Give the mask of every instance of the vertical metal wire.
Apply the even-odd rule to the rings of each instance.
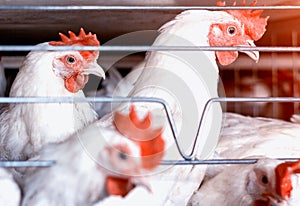
[[[292,52],[292,59],[293,65],[292,69],[293,81],[293,96],[296,97],[298,96],[299,92],[299,82],[297,80],[299,79],[299,75],[298,68],[296,66],[296,62],[298,58],[298,53],[296,52]],[[297,46],[298,44],[298,33],[297,31],[293,31],[292,34],[292,46]],[[299,103],[295,103],[293,104],[294,108],[294,114],[298,114],[299,112]]]
[[[279,93],[278,90],[278,69],[276,60],[277,58],[277,53],[273,52],[271,53],[272,63],[272,84],[271,82],[272,88],[272,96],[277,97]],[[274,102],[272,105],[272,117],[277,118],[278,116],[279,106],[277,102]],[[277,43],[277,37],[274,35],[271,36],[271,41],[272,45],[276,45]]]
[[[239,97],[241,96],[240,92],[240,88],[239,86],[241,78],[240,77],[240,69],[236,66],[235,65],[233,69],[234,71],[234,97]],[[234,103],[234,111],[238,113],[241,113],[241,107],[240,103]]]
[[[251,88],[252,86],[252,96],[255,97],[256,97],[255,90],[258,78],[258,74],[256,73],[258,73],[256,63],[252,63],[252,80],[254,80],[250,83],[252,83]],[[259,114],[259,106],[256,104],[255,103],[252,107],[252,115],[254,116],[258,116]]]

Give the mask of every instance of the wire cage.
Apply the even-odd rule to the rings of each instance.
[[[289,121],[290,117],[294,114],[300,114],[300,75],[299,71],[300,66],[298,58],[300,50],[299,43],[299,29],[292,26],[300,23],[300,17],[297,12],[300,8],[300,5],[291,5],[290,1],[264,1],[267,6],[245,7],[232,7],[220,8],[204,1],[191,1],[189,5],[186,1],[182,4],[174,2],[144,5],[139,0],[140,5],[108,5],[102,2],[92,1],[87,1],[85,7],[74,0],[71,4],[62,4],[58,2],[51,5],[41,5],[33,1],[26,5],[18,1],[14,3],[8,1],[0,6],[0,21],[4,22],[0,27],[0,51],[7,81],[7,86],[6,96],[26,53],[31,50],[52,50],[54,47],[36,47],[31,45],[55,39],[59,31],[75,30],[85,24],[99,35],[101,41],[104,42],[120,35],[139,30],[154,30],[183,10],[192,9],[205,9],[209,10],[230,9],[264,9],[266,14],[276,19],[269,23],[266,34],[257,44],[257,48],[239,47],[214,47],[168,46],[156,47],[150,45],[156,36],[150,36],[146,45],[140,44],[134,46],[121,44],[116,46],[106,45],[98,47],[67,47],[62,46],[60,50],[97,50],[101,52],[131,51],[133,54],[117,62],[114,66],[120,78],[124,76],[139,62],[143,60],[146,51],[234,51],[253,50],[262,52],[258,63],[253,62],[241,54],[237,61],[227,67],[219,65],[220,85],[220,91],[224,89],[224,94],[219,98],[210,99],[206,104],[199,123],[197,134],[204,129],[201,124],[207,111],[213,103],[226,103],[225,111],[239,113],[244,115],[270,117]],[[257,162],[258,158],[240,159],[217,159],[199,160],[194,158],[194,149],[187,155],[178,141],[175,122],[172,117],[168,103],[161,99],[152,98],[98,97],[88,97],[83,99],[57,98],[14,98],[4,97],[0,99],[0,103],[24,103],[65,102],[69,103],[80,102],[106,103],[117,102],[155,102],[163,105],[175,144],[182,158],[177,160],[162,160],[161,165],[188,165],[211,164],[251,164]],[[0,163],[0,167],[50,167],[55,165],[55,161],[6,161]],[[281,158],[282,160],[297,161],[297,158]],[[198,138],[196,134],[194,138],[193,146],[197,145]],[[116,25],[116,20],[125,22],[122,26]],[[15,20],[11,19],[16,13],[21,14]],[[55,13],[59,15],[53,19],[48,18]],[[108,56],[101,61],[110,61]],[[81,19],[87,15],[91,18]],[[289,25],[282,29],[283,24]],[[136,25],[131,24],[136,20]],[[279,11],[284,13],[278,15]],[[111,28],[107,27],[111,24]]]
[[[6,3],[0,6],[3,24],[0,28],[1,34],[0,48],[2,55],[2,62],[8,82],[6,96],[26,53],[32,49],[37,49],[31,45],[53,39],[59,29],[65,30],[68,26],[61,24],[61,14],[73,12],[64,22],[69,22],[91,12],[91,19],[70,24],[77,28],[79,23],[89,25],[95,23],[95,15],[104,16],[107,18],[98,22],[101,26],[92,28],[97,31],[106,42],[109,38],[108,34],[114,37],[123,33],[139,29],[154,29],[179,12],[188,9],[200,9],[217,10],[224,9],[208,3],[191,1],[180,4],[167,2],[159,4],[149,4],[141,5],[135,2],[138,5],[108,5],[104,2],[82,5],[78,4],[74,1],[70,4],[62,4],[58,3],[45,5],[29,1],[27,5],[20,2]],[[289,5],[289,2],[262,2],[269,6],[243,7],[229,6],[225,9],[264,9],[266,14],[271,16],[267,32],[257,44],[261,54],[259,63],[255,63],[241,55],[237,61],[229,66],[220,66],[220,85],[224,87],[225,97],[298,97],[300,90],[298,82],[299,78],[298,50],[299,36],[297,29],[290,29],[289,25],[281,29],[283,23],[294,25],[298,23],[297,15],[298,5]],[[240,113],[245,115],[270,117],[288,120],[294,114],[299,113],[299,104],[297,100],[291,101],[284,101],[232,101],[228,101],[226,111]],[[180,50],[240,50],[244,48],[211,48],[173,47],[159,48],[151,47],[151,43],[156,37],[152,36],[147,45],[135,46],[104,46],[95,49],[102,51],[114,51],[123,50],[127,51]],[[116,30],[106,26],[115,18],[122,19],[121,16],[136,17],[140,16],[144,12],[149,13],[150,20],[140,19],[135,26],[126,29],[130,22],[126,17],[124,25]],[[143,59],[145,53],[138,53],[118,62],[115,66],[123,77],[131,68]],[[58,12],[56,19],[52,20],[45,16],[44,11],[49,15]],[[12,21],[9,17],[17,13],[21,14]],[[44,24],[44,28],[37,28],[35,23]],[[108,31],[98,30],[103,24]],[[104,13],[99,15],[98,11]],[[282,14],[278,15],[279,10]]]
[[[58,31],[76,30],[82,25],[98,34],[101,42],[105,42],[111,39],[129,32],[144,30],[155,30],[182,10],[191,9],[201,9],[218,10],[222,8],[215,6],[215,2],[195,1],[186,1],[180,2],[166,1],[162,3],[134,1],[122,3],[118,2],[112,3],[89,1],[84,4],[74,1],[63,3],[56,1],[44,4],[32,1],[22,2],[17,1],[13,2],[3,2],[0,8],[2,12],[0,29],[1,33],[0,45],[14,45],[34,45],[39,43],[56,39]],[[273,51],[270,47],[266,52],[262,52],[259,63],[254,63],[242,55],[234,64],[224,67],[220,66],[220,75],[225,91],[225,96],[230,97],[278,97],[298,96],[299,90],[297,82],[299,78],[297,55],[297,51]],[[257,7],[259,9],[264,9],[265,16],[270,15],[267,31],[261,40],[257,42],[257,46],[288,46],[297,47],[299,43],[298,18],[298,4],[287,1],[266,1],[259,1],[259,5],[268,5]],[[233,103],[228,105],[227,111],[241,113],[246,115],[271,117],[289,120],[292,114],[299,113],[299,103],[293,103],[250,103]],[[8,48],[6,49],[2,47],[1,52],[8,82],[7,95],[11,84],[24,56],[30,49]],[[121,74],[125,75],[133,66],[143,58],[143,54],[134,56],[121,62],[116,66]],[[154,36],[149,38],[148,46],[156,38]],[[232,4],[233,1],[227,1],[227,6]],[[122,25],[116,24],[122,19]],[[133,19],[136,24],[131,24]],[[81,18],[85,15],[89,18]],[[233,8],[228,6],[228,10]]]

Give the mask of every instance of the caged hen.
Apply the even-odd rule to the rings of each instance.
[[[1,143],[0,150],[0,159],[5,160],[25,160],[33,156],[43,145],[54,142],[61,142],[69,135],[97,119],[97,115],[89,103],[68,104],[60,103],[49,103],[45,104],[39,103],[33,104],[9,104],[3,111],[0,116],[0,139]],[[14,81],[10,91],[10,97],[84,97],[82,89],[88,81],[88,75],[93,74],[104,78],[105,74],[101,67],[96,63],[99,51],[32,51],[27,55],[25,60],[20,68],[16,78]],[[82,29],[77,37],[73,32],[69,32],[70,38],[60,33],[62,41],[42,43],[38,46],[69,46],[75,45],[84,46],[99,46],[99,42],[95,34],[87,33]]]
[[[162,126],[152,127],[151,122],[154,117],[149,113],[145,119],[141,120],[137,117],[133,106],[131,108],[128,116],[117,112],[114,115],[114,125],[110,127],[104,127],[100,121],[96,121],[75,134],[62,143],[50,144],[45,146],[40,153],[40,159],[48,159],[56,161],[56,165],[46,169],[40,169],[28,170],[25,179],[23,206],[35,206],[39,205],[50,206],[54,205],[59,206],[71,205],[76,206],[91,205],[96,202],[102,200],[109,195],[126,196],[130,190],[139,185],[143,185],[147,190],[151,190],[147,184],[141,176],[144,172],[153,170],[159,163],[164,153],[165,145],[162,136]],[[148,139],[145,138],[155,136],[154,138]]]
[[[226,167],[225,169],[213,178],[203,183],[198,191],[193,194],[188,204],[190,206],[211,206],[215,205],[236,206],[286,206],[294,206],[299,205],[300,198],[298,194],[300,190],[300,175],[298,174],[300,171],[299,162],[294,163],[290,162],[284,162],[274,159],[262,158],[254,164],[244,165],[234,165]]]
[[[232,63],[238,56],[238,52],[230,51],[192,51],[152,51],[147,53],[145,60],[141,65],[143,68],[141,73],[129,74],[129,81],[123,80],[118,87],[122,87],[123,83],[127,86],[131,84],[132,88],[127,96],[134,97],[153,97],[160,98],[168,102],[173,118],[176,124],[179,143],[183,149],[184,154],[191,151],[191,145],[197,133],[200,115],[207,100],[213,97],[217,97],[218,73],[217,61],[224,65]],[[154,42],[153,46],[255,46],[254,41],[260,39],[264,33],[268,17],[260,17],[262,11],[223,11],[187,10],[178,15],[171,21],[162,26],[159,30],[160,34]],[[149,176],[149,181],[153,189],[146,197],[153,200],[152,205],[185,205],[193,191],[199,186],[198,180],[202,179],[207,166],[196,166],[186,165],[184,166],[161,166],[155,175]],[[207,114],[203,127],[207,129],[200,131],[198,145],[196,145],[196,157],[203,158],[210,156],[216,144],[221,129],[222,113],[220,106],[215,104]],[[177,149],[170,129],[167,125],[163,133],[166,143],[166,148],[164,160],[170,159],[175,160],[182,158]],[[159,111],[162,119],[166,118],[163,107],[153,103],[134,103],[139,115],[143,116],[146,111]],[[108,114],[101,119],[103,123],[108,125],[112,124],[112,114]],[[246,51],[246,53],[257,62],[260,54],[254,51]],[[137,196],[140,188],[136,187],[132,192],[130,197]],[[121,110],[127,107],[122,103],[116,110]],[[129,200],[125,198],[124,203],[130,204]]]
[[[299,135],[300,129],[300,125],[280,120],[268,118],[260,118],[246,117],[238,114],[226,113],[224,120],[224,126],[221,133],[218,145],[215,150],[214,158],[219,159],[246,159],[256,157],[261,159],[272,158],[268,160],[262,160],[253,165],[236,165],[232,166],[216,165],[208,167],[204,180],[199,188],[190,199],[190,205],[213,205],[210,198],[223,198],[233,191],[236,196],[232,196],[232,198],[227,198],[226,202],[222,202],[223,205],[246,205],[253,206],[263,205],[267,206],[271,204],[263,203],[263,201],[271,201],[272,205],[300,205],[299,195],[296,195],[300,189],[299,181],[300,176],[296,174],[285,177],[289,173],[299,173],[299,161],[294,167],[292,163],[287,162],[278,168],[278,164],[283,162],[275,159],[282,158],[300,158],[300,146],[299,148],[300,139]],[[270,196],[270,194],[266,194],[257,201],[255,205],[253,204],[254,198],[253,194],[246,187],[253,178],[247,179],[255,167],[261,168],[267,173],[274,174],[277,170],[281,174],[277,179],[272,174],[268,180],[274,184],[278,181],[284,181],[271,188],[272,195],[283,186],[280,185],[291,184],[294,188],[289,189],[291,196],[281,195],[277,195]],[[257,179],[261,184],[264,180]],[[292,183],[283,182],[292,180]],[[284,170],[290,167],[293,169]],[[219,184],[221,187],[214,187]],[[243,204],[238,203],[243,202]]]
[[[191,52],[153,51],[147,53],[145,60],[137,67],[139,71],[133,70],[118,86],[117,90],[124,85],[128,87],[132,86],[127,96],[134,97],[140,96],[145,97],[163,98],[168,103],[172,111],[173,118],[178,120],[178,129],[190,130],[195,131],[198,126],[199,119],[203,109],[204,105],[209,98],[218,96],[217,90],[218,80],[218,72],[217,61],[223,65],[227,65],[233,62],[238,56],[238,51],[209,51]],[[264,33],[268,17],[260,18],[262,11],[243,11],[239,12],[225,11],[188,10],[176,16],[176,18],[162,26],[159,30],[160,34],[154,42],[153,46],[247,46],[254,47],[254,41],[260,39]],[[259,59],[259,52],[255,51],[246,51],[244,52],[256,61]],[[163,108],[156,105],[150,104],[144,104],[136,109],[151,108]],[[190,118],[189,122],[189,128],[180,127],[182,120],[186,120]],[[193,112],[197,117],[194,118],[185,111]],[[101,120],[105,121],[113,115],[108,115]],[[221,110],[217,107],[214,110],[218,115]],[[215,122],[217,124],[221,125],[221,123]],[[251,28],[255,28],[252,32]]]

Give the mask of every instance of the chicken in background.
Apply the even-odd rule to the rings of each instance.
[[[16,182],[13,177],[12,173],[11,173],[7,170],[3,168],[0,168],[0,205],[11,206],[19,206],[21,202],[21,191],[18,184]]]
[[[0,97],[1,97],[5,96],[6,86],[6,80],[4,68],[2,63],[1,62],[1,56],[0,58]]]
[[[234,71],[226,69],[221,72],[222,81],[226,97],[295,97],[299,96],[300,89],[298,84],[299,80],[298,74],[296,74],[292,69],[277,68],[275,72],[270,69],[259,69],[258,71],[254,71],[249,68],[238,71]],[[233,112],[245,115],[265,117],[281,119],[288,121],[290,120],[291,116],[299,110],[299,103],[288,102],[280,103],[254,102],[247,102],[243,103],[227,103],[227,112]]]
[[[299,176],[300,170],[299,162],[294,163],[290,162],[285,162],[274,159],[259,159],[256,164],[242,165],[234,165],[226,167],[225,169],[213,178],[203,183],[199,189],[192,196],[187,206],[211,206],[215,205],[234,206],[281,206],[285,205],[294,206],[299,205],[300,199],[298,194],[300,190],[300,174]]]
[[[89,97],[95,97],[93,96],[100,97],[111,97],[115,94],[116,88],[119,83],[122,79],[122,75],[121,74],[116,68],[112,67],[107,71],[105,80],[100,83],[101,88],[100,89],[96,91],[96,95],[95,93],[90,91],[86,91],[86,96]],[[106,114],[112,111],[111,104],[107,103],[97,102],[98,103],[93,103],[93,107],[94,109],[97,113],[99,117],[100,118]],[[121,94],[127,93],[123,90],[127,88],[121,88],[120,93]]]
[[[0,137],[1,141],[0,152],[0,160],[25,160],[34,156],[41,148],[44,145],[55,142],[61,142],[76,131],[82,128],[97,119],[97,115],[89,103],[68,104],[58,103],[37,103],[33,104],[10,104],[0,115]],[[88,80],[88,75],[93,74],[104,78],[105,74],[101,67],[97,64],[98,51],[32,51],[27,55],[25,60],[20,68],[16,78],[14,81],[10,91],[10,97],[84,97],[82,90]],[[73,32],[69,32],[70,38],[60,33],[62,41],[52,42],[48,42],[38,45],[42,47],[50,45],[57,47],[70,45],[91,46],[98,46],[100,45],[95,34],[86,34],[82,28],[77,37]]]
[[[218,73],[217,61],[225,65],[232,63],[238,56],[238,51],[217,51],[191,52],[153,51],[147,53],[141,74],[137,73],[131,76],[129,82],[133,87],[129,93],[128,97],[150,97],[161,98],[168,103],[179,134],[185,134],[179,137],[179,144],[184,148],[183,153],[188,153],[197,131],[200,115],[207,100],[213,97],[217,97]],[[268,17],[260,17],[262,11],[244,11],[238,12],[195,10],[189,10],[183,12],[159,29],[160,33],[153,46],[255,46],[254,41],[260,39],[264,33]],[[144,198],[155,200],[151,205],[185,205],[193,191],[198,188],[206,170],[206,166],[198,166],[187,165],[167,168],[163,171],[148,178],[153,189],[152,193],[145,194]],[[214,105],[212,110],[207,115],[206,122],[202,126],[207,129],[201,131],[196,156],[201,158],[210,156],[215,145],[221,128],[222,112],[219,105]],[[182,159],[174,145],[174,140],[169,128],[166,128],[163,133],[167,147],[165,159]],[[152,103],[135,103],[136,109],[139,116],[143,117],[146,111],[160,111],[161,119],[166,119],[163,107]],[[122,202],[129,205],[136,203],[134,198],[140,197],[140,187],[133,188],[130,198],[125,198]],[[100,120],[108,126],[113,124],[112,114],[108,114]],[[246,51],[248,55],[257,62],[260,54],[254,51]],[[106,204],[113,203],[116,198],[110,197],[106,200]],[[127,106],[123,104],[116,109],[121,111]],[[210,142],[206,144],[207,137],[210,137]]]
[[[222,86],[225,92],[224,96],[229,97],[268,97],[272,96],[271,90],[266,82],[262,79],[254,76],[249,72],[239,72],[237,80],[234,74],[235,72],[230,70],[230,71],[226,70],[222,71],[220,75],[222,80]],[[249,116],[263,116],[272,117],[272,107],[269,103],[263,102],[246,102],[240,103],[226,103],[226,112],[233,112]]]
[[[63,143],[46,145],[41,151],[39,159],[43,160],[47,159],[56,161],[56,165],[46,169],[33,169],[28,170],[25,179],[23,206],[33,206],[37,205],[50,206],[54,205],[58,206],[73,205],[91,205],[101,200],[110,195],[125,197],[134,187],[142,185],[147,190],[151,190],[147,184],[147,180],[143,176],[156,168],[159,164],[164,154],[165,144],[161,135],[163,127],[153,127],[152,121],[155,121],[155,114],[148,113],[145,119],[139,119],[133,106],[131,106],[128,116],[117,112],[114,115],[114,126],[109,127],[103,126],[101,122],[97,121],[76,133]]]

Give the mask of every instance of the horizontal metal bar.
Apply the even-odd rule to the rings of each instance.
[[[194,157],[198,140],[200,138],[199,135],[202,128],[203,130],[203,121],[205,120],[205,116],[208,112],[213,103],[230,102],[300,102],[300,98],[294,97],[226,97],[222,98],[218,97],[219,98],[212,98],[208,100],[204,106],[203,112],[202,112],[198,126],[197,132],[195,136],[194,143],[193,141],[192,149],[189,155],[186,156],[193,157]],[[186,157],[185,160],[187,160]]]
[[[202,124],[205,118],[206,113],[208,112],[212,104],[218,102],[300,102],[300,98],[294,97],[233,97],[217,98],[213,98],[209,99],[205,105],[202,113],[200,119],[198,126],[197,133],[194,140],[192,150],[190,154],[185,154],[183,150],[179,144],[178,139],[177,130],[175,122],[172,116],[172,113],[168,104],[165,100],[159,98],[145,97],[93,97],[81,98],[59,97],[23,97],[0,97],[0,103],[69,103],[92,102],[107,102],[105,103],[114,102],[142,102],[157,103],[161,104],[164,108],[171,131],[173,137],[177,148],[179,153],[185,161],[189,161],[189,163],[198,164],[197,161],[193,163],[195,156],[195,150],[199,136]]]
[[[29,45],[31,46],[15,45],[0,45],[0,51],[67,51],[73,50],[88,51],[92,50],[103,51],[117,51],[121,52],[128,51],[134,51],[138,52],[143,51],[249,51],[272,52],[300,52],[300,47],[295,47],[289,46],[283,47],[279,46],[267,47],[259,47],[237,46],[230,47],[204,46],[49,46],[35,46]]]
[[[216,98],[212,98],[208,100],[204,107],[198,126],[197,133],[195,137],[191,153],[186,155],[183,150],[179,144],[176,125],[174,120],[169,106],[167,102],[160,98],[138,97],[94,97],[80,98],[58,97],[51,97],[49,98],[45,97],[31,98],[21,97],[23,98],[15,97],[0,97],[0,103],[69,103],[92,102],[145,102],[160,103],[164,108],[171,131],[173,137],[178,150],[181,156],[186,160],[193,160],[195,157],[195,151],[201,128],[203,122],[206,114],[209,110],[212,104],[218,102],[300,102],[300,98],[292,97],[238,97]]]
[[[0,103],[72,103],[95,102],[102,102],[106,103],[117,102],[121,103],[122,102],[148,102],[159,103],[169,105],[163,99],[150,97],[88,97],[82,98],[62,97],[0,97]],[[207,102],[210,104],[214,102],[300,102],[300,97],[225,97],[223,98],[212,98]]]
[[[272,66],[276,65],[277,68],[284,68],[288,70],[292,69],[298,71],[300,70],[300,58],[297,58],[298,53],[289,52],[291,53],[276,53],[276,58],[272,58],[272,53],[260,53],[259,60],[259,64],[255,63],[252,59],[245,55],[241,56],[234,62],[229,66],[225,66],[219,65],[219,70],[232,70],[233,68],[237,68],[240,70],[248,70],[254,67],[258,70],[272,70]],[[119,69],[124,69],[131,68],[144,60],[143,55],[134,55],[128,56],[120,61],[118,61],[114,66]],[[20,67],[26,56],[2,56],[1,61],[5,69],[16,69]],[[106,65],[114,62],[118,55],[119,54],[115,54],[102,56],[100,58],[101,65]]]
[[[17,167],[50,167],[55,165],[56,164],[55,161],[0,161],[0,167],[7,167],[11,168],[12,167],[16,168]]]
[[[119,69],[126,69],[131,68],[144,60],[144,59],[143,55],[136,54],[136,55],[127,56],[126,58],[121,60],[114,64],[115,67]],[[7,69],[15,69],[20,68],[25,59],[25,56],[2,56],[1,58],[1,62],[4,68]],[[101,61],[101,65],[107,65],[113,62],[119,57],[117,53],[116,55],[113,54],[108,56],[109,55],[102,56],[100,57]]]
[[[208,101],[210,102],[246,102],[300,102],[300,98],[298,97],[226,97],[222,98],[213,98]]]
[[[159,98],[139,97],[104,97],[93,97],[81,98],[59,97],[48,97],[50,98],[44,97],[3,97],[1,98],[0,99],[0,103],[69,103],[92,102],[108,102],[106,103],[113,102],[140,102],[157,103],[161,104],[164,108],[171,131],[173,137],[178,150],[181,156],[185,159],[191,159],[191,157],[184,154],[184,153],[179,144],[177,136],[177,130],[175,122],[172,116],[172,113],[170,108],[168,104],[165,100]]]
[[[164,165],[207,165],[226,164],[255,164],[260,159],[210,159],[206,160],[164,160],[159,164]],[[276,159],[289,162],[295,162],[299,160],[300,158],[273,158]]]
[[[55,11],[76,10],[156,10],[154,11],[161,10],[230,10],[285,10],[291,10],[300,9],[300,6],[288,6],[290,5],[284,6],[113,6],[89,5],[75,6],[67,5],[63,6],[47,5],[1,5],[0,10],[51,10]]]
[[[118,103],[125,102],[154,102],[168,105],[167,104],[164,100],[159,98],[139,97],[87,97],[83,98],[63,97],[0,97],[0,103],[73,103],[94,102],[104,102],[108,103],[113,102],[120,102]]]

